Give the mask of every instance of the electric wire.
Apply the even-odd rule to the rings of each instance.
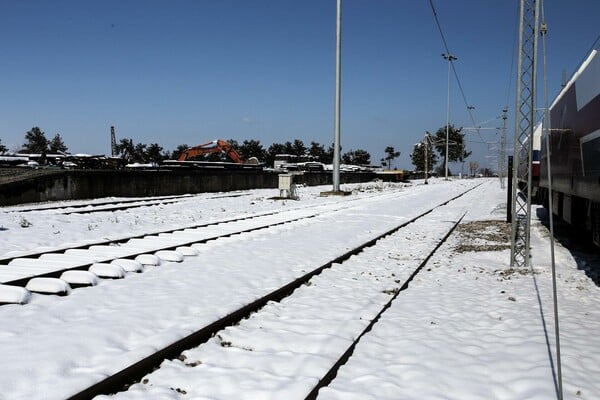
[[[599,34],[586,53],[586,54],[579,64],[579,65],[583,64],[583,63],[587,57],[588,54],[600,44],[600,34]]]
[[[450,62],[452,70],[461,94],[464,103],[468,113],[471,121],[474,127],[476,127],[475,119],[474,119],[472,111],[472,107],[469,105],[455,66],[451,57],[449,57],[448,62]],[[439,32],[441,37],[446,54],[449,56],[451,55],[447,41],[439,20],[437,12],[433,3],[433,0],[428,0]],[[479,130],[477,130],[478,135],[481,137]]]
[[[583,64],[588,57],[591,52],[598,47],[600,47],[600,34],[599,34],[594,41],[584,56],[577,65],[577,66],[571,75],[570,79],[572,79],[579,69]]]
[[[473,126],[474,126],[479,137],[483,140],[479,129],[475,122],[471,107],[470,107],[465,95],[462,85],[455,67],[453,62],[451,62],[451,66],[461,94],[466,108]]]
[[[555,327],[557,381],[558,385],[557,392],[559,400],[563,400],[562,368],[560,346],[560,331],[559,326],[558,303],[556,275],[555,252],[554,233],[553,214],[551,162],[550,153],[550,138],[546,133],[546,140],[548,187],[549,222],[550,228],[550,248],[552,277],[553,299],[553,308]],[[547,68],[546,57],[547,53],[546,44],[547,25],[545,19],[544,0],[541,0],[540,5],[542,25],[541,33],[542,43],[543,71],[544,97],[544,116],[543,125],[548,129],[550,128],[549,121],[549,106],[547,83]]]

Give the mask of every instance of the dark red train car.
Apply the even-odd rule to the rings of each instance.
[[[541,154],[540,150],[542,130],[542,123],[540,123],[535,126],[533,133],[532,152],[531,177],[531,186],[532,192],[530,195],[532,199],[537,200],[538,198],[538,191],[540,175],[540,158]],[[523,191],[527,186],[527,173],[529,166],[527,161],[528,157],[528,140],[526,140],[519,154],[519,162],[517,175],[519,188]]]
[[[595,244],[600,246],[600,54],[594,49],[550,106],[550,130],[545,130],[542,137],[540,167],[540,198],[547,199],[549,182],[547,170],[548,160],[550,160],[553,198],[553,212],[565,221],[582,229],[591,231]],[[546,147],[549,139],[550,153],[548,156]]]

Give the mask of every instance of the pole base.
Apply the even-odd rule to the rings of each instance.
[[[337,191],[333,190],[335,191],[328,191],[322,192],[320,193],[320,197],[337,196],[346,196],[351,195],[352,192],[347,191],[343,191],[339,190]]]

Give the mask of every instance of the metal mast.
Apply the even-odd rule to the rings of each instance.
[[[506,170],[505,164],[506,156],[506,127],[507,113],[508,109],[504,107],[502,117],[503,123],[502,127],[501,140],[500,154],[499,163],[499,173],[501,189],[505,188],[504,178],[506,174],[505,170]]]
[[[443,53],[442,57],[448,61],[448,69],[447,102],[446,136],[445,141],[445,180],[448,180],[448,170],[449,148],[449,127],[450,121],[449,123],[450,115],[450,77],[451,65],[454,60],[458,58],[450,54]]]
[[[333,191],[336,192],[340,191],[340,113],[341,91],[341,59],[342,13],[342,0],[337,0],[336,29],[336,67],[335,90],[334,130],[334,143],[333,166]]]
[[[428,162],[428,157],[429,137],[429,132],[426,132],[424,140],[424,184],[428,184],[428,171],[429,167]]]
[[[514,164],[512,180],[512,216],[511,267],[529,267],[530,226],[531,218],[531,193],[532,179],[531,175],[532,165],[532,147],[534,126],[535,106],[537,54],[539,7],[539,2],[535,0],[520,0],[520,7],[519,46],[518,63],[514,147]],[[523,191],[517,191],[517,179],[520,172],[521,179],[527,183]]]

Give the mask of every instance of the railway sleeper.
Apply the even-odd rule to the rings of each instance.
[[[25,288],[31,292],[40,294],[49,295],[66,296],[70,294],[72,289],[70,285],[65,281],[59,278],[37,277],[29,280]]]
[[[89,271],[75,270],[70,270],[62,273],[60,278],[66,282],[70,285],[72,289],[84,287],[95,286],[98,284],[98,276],[94,273]]]
[[[19,305],[27,304],[31,297],[31,292],[27,289],[23,287],[10,285],[0,284],[0,305],[18,304]]]

